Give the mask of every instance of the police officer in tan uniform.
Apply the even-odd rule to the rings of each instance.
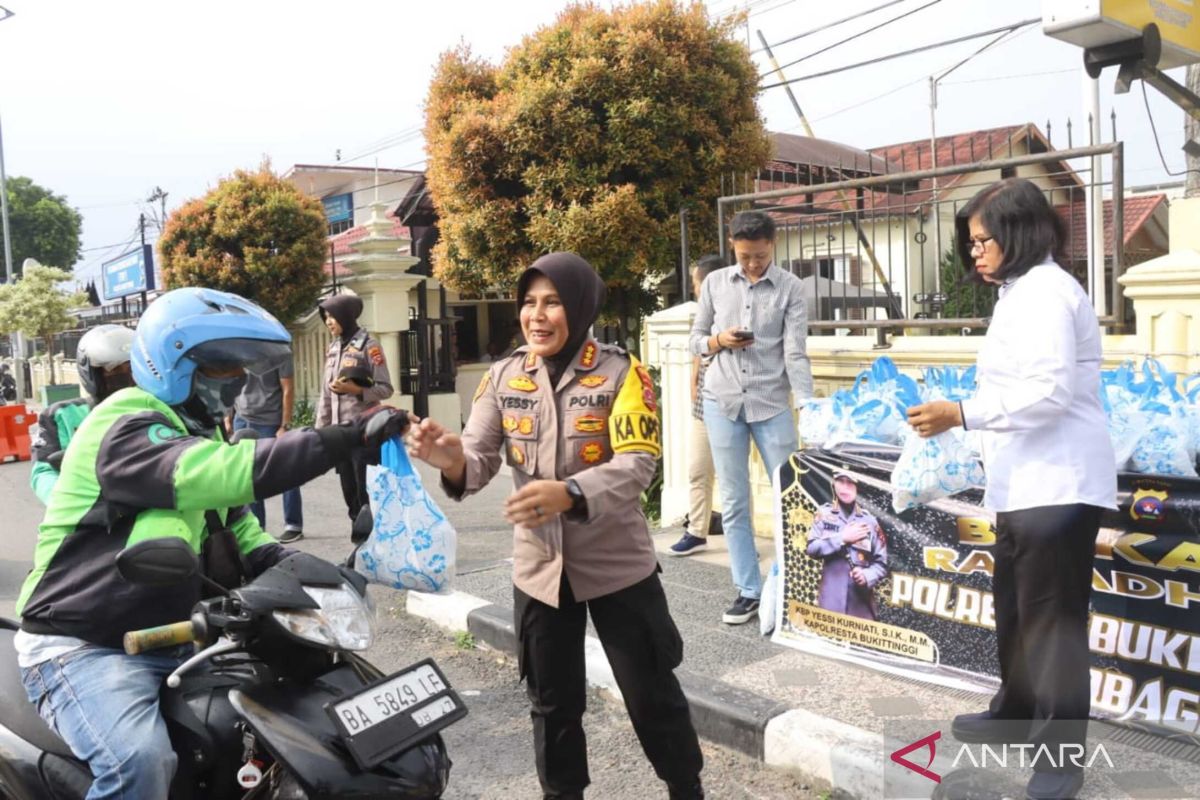
[[[832,475],[833,500],[818,507],[806,548],[807,555],[824,561],[817,605],[824,609],[866,619],[877,619],[877,606],[874,589],[888,576],[888,556],[886,536],[876,517],[861,508],[857,502],[858,484],[853,472],[838,470]]]
[[[514,526],[514,625],[518,635],[520,670],[531,702],[536,763],[545,799],[579,800],[589,782],[583,720],[586,697],[584,635],[589,611],[645,753],[674,800],[703,799],[700,777],[703,761],[686,699],[672,670],[682,661],[682,640],[668,610],[640,496],[653,478],[660,451],[656,396],[647,370],[620,348],[594,342],[589,333],[606,296],[604,283],[587,262],[573,253],[554,253],[538,259],[518,280],[518,312],[527,345],[492,366],[480,384],[461,438],[429,418],[412,427],[410,452],[441,470],[444,490],[456,500],[477,492],[498,472],[502,457],[512,469],[515,490],[505,503],[505,516]]]
[[[358,296],[342,294],[325,299],[318,306],[326,326],[334,337],[327,351],[315,426],[319,428],[354,421],[364,412],[377,406],[394,393],[389,371],[380,343],[357,324],[363,309],[363,302]],[[362,507],[367,505],[366,466],[372,455],[365,451],[355,451],[351,458],[337,467],[343,495],[350,519],[354,520]]]

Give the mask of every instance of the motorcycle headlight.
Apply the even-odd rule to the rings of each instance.
[[[344,584],[336,588],[304,586],[303,590],[318,603],[319,608],[286,610],[273,612],[274,619],[288,631],[299,638],[328,647],[344,650],[359,651],[369,648],[374,640],[376,622],[373,602],[367,597],[361,597],[349,586]]]

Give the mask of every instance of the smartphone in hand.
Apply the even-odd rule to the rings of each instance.
[[[742,341],[753,340],[755,337],[753,331],[742,329],[744,330],[738,330],[733,333],[733,337],[737,340]]]

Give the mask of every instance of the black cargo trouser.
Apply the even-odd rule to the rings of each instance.
[[[698,786],[703,759],[687,701],[672,670],[682,661],[682,640],[668,610],[665,594],[656,572],[636,584],[603,597],[577,603],[564,572],[557,610],[514,587],[514,623],[517,631],[520,667],[531,703],[536,765],[545,796],[577,796],[589,783],[585,737],[582,722],[586,704],[585,637],[587,614],[589,610],[641,746],[659,777],[672,787],[687,788]]]
[[[355,520],[361,508],[369,503],[366,482],[366,470],[368,453],[362,448],[356,448],[347,459],[336,466],[336,471],[339,477],[343,496],[351,521]]]
[[[989,706],[997,718],[1030,721],[1029,742],[1047,745],[1057,760],[1061,745],[1085,745],[1090,702],[1088,620],[1094,553],[1102,509],[1088,505],[1072,504],[997,513],[993,587],[999,662],[1002,684]],[[1075,771],[1074,766],[1058,764],[1052,771]]]

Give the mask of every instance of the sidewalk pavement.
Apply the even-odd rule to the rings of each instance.
[[[662,579],[674,618],[685,643],[684,661],[677,673],[691,704],[698,732],[706,739],[833,787],[839,795],[874,799],[884,796],[883,776],[887,755],[899,745],[884,749],[884,734],[928,720],[948,720],[955,714],[982,709],[987,697],[938,687],[774,644],[759,634],[757,623],[727,627],[719,619],[734,595],[722,537],[712,537],[708,552],[684,558],[661,557]],[[500,474],[483,492],[458,504],[443,495],[432,472],[420,466],[426,485],[458,530],[457,575],[453,592],[442,595],[407,594],[407,612],[434,621],[450,631],[470,631],[478,642],[513,653],[511,566],[512,533],[498,512],[512,487],[508,474]],[[1200,797],[1200,748],[1109,725],[1092,723],[1091,738],[1102,738],[1121,772],[1091,770],[1081,798],[1150,797]],[[9,536],[0,537],[0,579],[11,565],[10,590],[0,591],[0,606],[9,610],[32,551],[40,507],[28,489],[29,462],[6,465],[0,476],[0,492],[11,499]],[[304,486],[305,538],[292,546],[332,560],[343,560],[349,548],[349,522],[333,472]],[[615,697],[619,696],[598,640],[588,637],[588,680]],[[267,500],[268,528],[278,534],[282,524],[280,499]],[[661,552],[681,535],[677,527],[654,535]],[[772,555],[769,541],[760,542],[764,570]],[[1013,785],[1024,784],[1018,773]]]
[[[683,558],[664,555],[682,532],[675,527],[654,534],[672,615],[684,639],[684,660],[677,673],[692,706],[693,718],[701,737],[745,753],[778,768],[798,771],[848,797],[875,798],[884,797],[884,769],[889,752],[912,740],[886,741],[924,720],[941,721],[947,734],[953,715],[985,709],[988,695],[948,689],[778,645],[759,634],[757,620],[742,626],[723,625],[720,614],[735,596],[722,537],[711,537],[708,552]],[[515,653],[516,642],[512,619],[511,532],[496,513],[512,486],[506,475],[499,475],[484,491],[458,504],[446,498],[424,468],[432,495],[454,523],[459,534],[457,575],[451,593],[435,595],[407,593],[407,612],[430,620],[451,631],[469,631],[477,641],[504,652]],[[1200,748],[1093,721],[1089,738],[1103,741],[1118,769],[1090,770],[1082,798],[1200,796]],[[590,623],[586,648],[588,681],[618,699],[620,694]],[[758,543],[764,573],[774,554],[770,540]],[[1014,769],[1008,777],[1012,788],[1022,787],[1029,773]]]

